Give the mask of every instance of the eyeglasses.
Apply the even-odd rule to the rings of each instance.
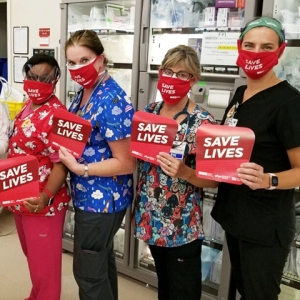
[[[182,71],[176,72],[171,71],[173,70],[167,69],[162,69],[162,75],[168,77],[173,77],[175,73],[175,75],[176,77],[181,80],[186,81],[192,78],[193,76],[193,75],[187,72]]]
[[[53,75],[45,74],[39,75],[32,73],[27,73],[26,75],[26,79],[28,80],[37,81],[39,80],[40,82],[47,83],[52,83],[56,79]]]

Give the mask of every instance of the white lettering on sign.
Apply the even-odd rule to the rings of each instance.
[[[58,128],[59,126],[57,133],[59,135],[71,138],[79,141],[83,140],[83,134],[79,133],[82,129],[82,125],[80,124],[74,123],[69,121],[59,120],[58,123]]]
[[[137,139],[138,141],[151,142],[161,144],[166,144],[168,141],[168,137],[167,135],[163,135],[166,131],[167,125],[155,124],[151,124],[139,123],[138,126],[138,131],[142,131],[138,133]]]
[[[226,137],[216,137],[212,142],[212,138],[209,137],[204,139],[204,147],[222,146],[224,146],[224,147],[228,145],[233,146],[238,146],[238,141],[239,143],[240,136],[230,136]]]
[[[155,132],[163,134],[164,133],[165,133],[167,125],[153,124],[147,124],[147,125],[143,123],[139,123],[138,127],[138,131],[150,132],[155,133]]]
[[[243,148],[225,148],[223,149],[206,149],[204,154],[204,158],[239,158],[243,156]]]
[[[230,136],[226,137],[216,137],[215,139],[208,137],[204,139],[204,147],[213,147],[209,149],[205,149],[204,156],[204,158],[239,158],[243,156],[243,148],[234,148],[234,146],[238,146],[239,142],[240,136]],[[216,147],[225,147],[228,146],[228,147],[229,148],[224,148],[222,149]],[[231,147],[230,149],[229,147],[230,145]]]
[[[64,128],[66,128],[79,132],[82,130],[82,125],[80,124],[75,123],[67,121],[61,120],[58,121],[58,126]]]
[[[1,171],[0,174],[0,179],[2,183],[3,190],[6,190],[16,186],[24,184],[33,180],[33,174],[31,173],[27,173],[27,164],[22,164],[22,165],[15,167],[12,168],[5,171]]]

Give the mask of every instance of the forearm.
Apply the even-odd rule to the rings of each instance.
[[[88,175],[90,176],[94,176],[109,177],[119,175],[132,174],[135,170],[136,164],[136,160],[135,158],[130,156],[126,160],[122,161],[116,158],[111,158],[100,162],[90,163],[88,165]],[[72,170],[72,172],[76,173],[78,175],[83,175],[84,173],[84,164],[81,164],[77,163]]]
[[[68,169],[66,168],[64,164],[59,162],[60,163],[55,163],[52,170],[47,182],[45,189],[48,189],[54,196],[60,190],[66,179],[68,173]]]
[[[300,186],[300,168],[294,168],[289,170],[281,172],[276,173],[272,172],[274,174],[278,177],[278,186],[275,188],[284,190],[287,189],[292,189],[296,187]],[[262,188],[268,189],[270,186],[270,177],[268,173],[265,173],[263,179],[261,187]]]

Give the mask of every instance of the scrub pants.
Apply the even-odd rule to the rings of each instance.
[[[275,246],[266,246],[248,242],[238,239],[227,233],[226,236],[229,252],[232,268],[232,272],[236,287],[241,296],[241,300],[277,300],[280,293],[280,288],[282,272],[290,250],[289,245],[284,247],[279,244],[279,240],[277,238]]]
[[[201,263],[201,258],[202,240],[197,240],[179,247],[162,247],[151,245],[149,245],[152,256],[154,258],[158,280],[158,300],[181,300],[185,299],[192,300],[198,300],[201,298],[202,286]]]
[[[62,247],[62,235],[66,209],[65,207],[62,211],[55,211],[55,216],[43,216],[34,214],[30,215],[26,215],[15,213],[14,217],[17,230],[22,249],[27,259],[32,285],[30,296],[25,300],[43,300],[47,299],[56,300],[60,300],[61,288]]]
[[[74,252],[73,261],[73,270],[75,279],[79,287],[79,296],[81,300],[93,300],[97,299],[114,300],[118,299],[117,271],[115,257],[113,250],[113,238],[120,227],[126,210],[113,213],[98,213],[88,212],[75,208]]]

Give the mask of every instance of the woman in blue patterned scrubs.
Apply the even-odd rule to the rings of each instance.
[[[84,150],[81,159],[77,160],[68,152],[64,149],[59,150],[61,161],[69,168],[71,175],[71,189],[75,212],[74,255],[73,269],[75,278],[79,287],[79,297],[84,300],[95,299],[118,300],[116,264],[113,249],[113,238],[121,224],[127,208],[131,206],[133,195],[133,173],[135,169],[135,160],[129,153],[132,118],[134,110],[128,96],[115,80],[109,76],[105,67],[107,60],[104,54],[104,49],[96,33],[91,30],[80,30],[71,35],[65,46],[65,51],[67,62],[67,67],[73,80],[82,85],[68,110],[89,121],[92,126],[92,131]]]

